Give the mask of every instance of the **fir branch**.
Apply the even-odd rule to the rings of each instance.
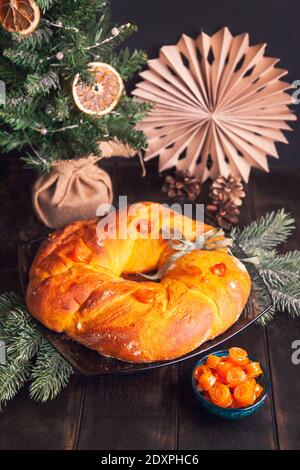
[[[64,24],[68,26],[75,26],[79,28],[86,25],[89,21],[92,27],[94,26],[94,22],[98,22],[99,27],[101,27],[101,17],[99,22],[99,16],[103,15],[105,24],[110,24],[111,20],[110,10],[109,5],[109,1],[105,0],[90,0],[87,3],[86,0],[76,0],[76,3],[70,2],[65,5],[57,5],[57,14]]]
[[[0,365],[0,411],[2,410],[3,406],[15,396],[21,389],[30,376],[30,364],[25,361],[9,360],[9,362],[4,365]]]
[[[20,299],[15,293],[11,292],[7,292],[0,295],[0,325],[5,320],[7,316],[10,311],[20,300]],[[22,304],[23,306],[23,300],[22,302],[21,300]]]
[[[295,283],[299,282],[300,286],[300,251],[292,251],[287,253],[283,255],[279,255],[273,251],[266,251],[260,254],[259,272],[269,286],[278,287],[286,284],[287,283]]]
[[[22,298],[12,293],[5,293],[0,295],[0,339],[6,343],[7,363],[0,366],[0,408],[13,398],[22,387],[27,380],[33,379],[30,389],[31,396],[36,399],[43,401],[54,398],[68,382],[73,372],[72,367],[64,361],[64,360],[41,335],[32,316],[28,312],[26,306]],[[32,360],[37,355],[36,363],[32,366]]]
[[[16,131],[12,137],[12,134],[6,131],[0,130],[0,143],[3,149],[7,152],[9,152],[16,149],[20,150],[23,148],[24,144],[24,139],[23,134],[21,134],[17,132]]]
[[[49,343],[47,340],[44,340],[31,374],[33,380],[29,389],[31,398],[32,398],[43,403],[56,397],[60,393],[62,389],[68,385],[70,378],[73,373],[73,369],[55,350]]]
[[[280,289],[270,288],[269,289],[273,302],[275,309],[280,312],[288,311],[291,316],[295,318],[300,316],[300,299],[299,284],[295,284],[291,283],[281,287]]]
[[[278,254],[274,248],[286,240],[291,233],[295,226],[295,220],[283,209],[278,211],[269,213],[242,229],[233,229],[231,235],[243,249],[248,256],[257,256],[259,260],[258,270],[263,280],[267,286],[271,295],[273,303],[273,308],[258,321],[265,326],[274,316],[276,311],[283,312],[285,311],[294,317],[300,316],[300,295],[299,291],[300,277],[300,251],[291,251],[284,254]]]
[[[40,56],[38,53],[34,53],[30,51],[26,51],[22,50],[19,51],[12,48],[8,48],[3,51],[3,56],[8,59],[17,66],[26,68],[30,70],[36,70],[40,64]]]
[[[30,330],[28,341],[30,342],[35,338],[35,334],[32,334],[33,321],[29,314],[26,312],[23,300],[13,293],[5,293],[0,296],[0,339],[6,343],[7,363],[0,366],[0,410],[10,400],[16,395],[30,376],[30,359],[31,355],[30,351],[35,348],[30,344],[26,342],[26,349],[20,355],[18,350],[13,345],[17,346],[17,338],[25,338]],[[25,346],[24,340],[22,345]]]
[[[42,111],[42,103],[39,97],[33,100],[31,96],[22,96],[10,97],[8,94],[5,109],[0,109],[0,117],[5,123],[10,125],[14,130],[14,134],[10,133],[13,140],[16,135],[16,131],[20,130],[24,131],[28,129],[32,132],[32,128],[36,127],[38,123],[43,123],[47,118]]]
[[[48,10],[54,5],[57,0],[35,0],[36,2],[36,3],[42,11],[44,13]]]
[[[22,108],[23,107],[31,104],[32,103],[32,99],[33,98],[22,95],[21,96],[9,97],[7,99],[7,105],[12,107],[14,108],[18,108],[17,110],[20,112]]]
[[[53,30],[46,25],[42,25],[28,36],[22,36],[17,33],[13,34],[12,37],[17,47],[17,50],[32,51],[40,48],[50,43],[51,38],[53,34]]]
[[[71,114],[71,106],[70,97],[64,94],[60,94],[55,98],[53,108],[53,113],[54,117],[56,117],[58,121],[64,121],[69,119]]]
[[[3,57],[0,57],[0,74],[1,80],[5,82],[6,86],[19,86],[22,82],[23,77],[21,71],[16,65],[12,63]]]
[[[34,156],[30,153],[26,153],[24,156],[20,157],[21,161],[23,161],[25,166],[25,168],[29,169],[34,170],[41,174],[46,173],[51,171],[51,162],[45,159],[38,157]]]
[[[262,326],[267,326],[274,318],[276,314],[276,311],[274,307],[272,306],[266,313],[257,320],[257,323],[261,325]]]
[[[32,317],[27,311],[25,304],[21,298],[12,294],[5,294],[1,296],[0,307],[0,331],[1,337],[6,343],[6,350],[9,357],[23,363],[29,362],[32,357],[36,354],[40,346],[41,340],[41,336]]]
[[[25,87],[27,91],[30,96],[35,97],[41,94],[47,94],[52,90],[50,89],[55,89],[59,88],[59,77],[54,71],[50,71],[42,76],[37,73],[35,73],[28,75],[26,80]]]
[[[143,51],[135,50],[132,53],[128,48],[124,48],[126,49],[120,51],[119,55],[113,55],[109,58],[109,62],[113,67],[118,68],[118,70],[124,80],[127,80],[132,77],[135,73],[140,71],[142,67],[147,61],[147,55]]]
[[[33,147],[31,143],[28,141],[29,144],[32,148],[33,156],[32,154],[27,152],[24,156],[21,157],[21,160],[25,163],[25,167],[29,169],[33,169],[42,174],[43,173],[49,172],[51,169],[53,160],[49,158],[49,156],[45,157],[41,156]]]
[[[20,308],[12,308],[3,328],[4,334],[8,338],[7,347],[7,352],[10,357],[20,361],[29,361],[37,352],[41,344],[42,337],[37,328],[32,318],[25,309],[25,307]]]
[[[260,218],[249,225],[241,231],[235,228],[232,230],[231,235],[248,255],[254,255],[260,250],[271,249],[286,241],[291,232],[295,227],[295,219],[283,209],[271,212]]]

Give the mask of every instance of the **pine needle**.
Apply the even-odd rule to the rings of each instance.
[[[266,251],[260,254],[260,259],[259,272],[267,284],[271,287],[279,287],[288,284],[298,282],[300,287],[300,251],[290,251],[283,255],[279,255],[273,251]]]
[[[257,320],[257,323],[263,326],[267,326],[274,318],[276,314],[274,307],[271,307],[264,315]]]
[[[270,293],[273,301],[274,307],[278,312],[283,312],[287,311],[293,318],[300,317],[300,296],[299,285],[289,284],[280,289],[269,288]]]
[[[5,293],[0,296],[0,339],[4,341],[6,346],[7,363],[0,366],[0,410],[9,400],[13,398],[22,387],[26,381],[33,379],[30,389],[30,393],[32,397],[44,402],[49,399],[53,399],[68,383],[73,371],[72,367],[68,364],[65,361],[41,335],[34,320],[27,310],[24,300],[20,297],[12,293]],[[33,359],[37,356],[36,363],[32,365]]]
[[[21,302],[23,305],[23,300],[20,299],[15,293],[11,292],[7,292],[0,295],[0,321],[3,321],[7,314],[10,310],[12,308],[17,304],[15,303]]]
[[[52,5],[58,0],[36,0],[37,5],[40,7],[43,12],[44,13],[52,7]]]
[[[62,389],[68,385],[70,378],[73,373],[73,369],[55,350],[49,343],[48,341],[44,340],[31,374],[32,382],[29,389],[31,398],[42,403],[53,399],[60,393]]]
[[[5,404],[13,398],[18,393],[30,376],[30,366],[28,362],[24,361],[17,361],[13,360],[4,365],[0,365],[0,412]]]
[[[295,227],[295,221],[293,217],[283,209],[271,212],[253,222],[241,231],[237,229],[232,230],[231,235],[248,255],[254,255],[259,249],[268,250],[272,249],[285,242],[292,232]]]
[[[52,29],[45,25],[46,26],[40,26],[33,32],[27,36],[21,36],[17,33],[11,35],[14,40],[14,45],[17,45],[17,51],[21,46],[23,51],[28,51],[37,49],[49,43],[53,34]]]
[[[57,74],[53,71],[49,71],[49,72],[41,76],[40,74],[36,73],[31,74],[27,76],[26,90],[31,97],[37,97],[40,93],[44,95],[50,93],[51,90],[59,88],[59,78]]]
[[[300,316],[300,251],[291,251],[284,254],[278,254],[275,248],[282,243],[286,241],[295,227],[295,219],[283,209],[267,214],[241,230],[237,229],[232,230],[231,235],[243,249],[248,256],[257,256],[259,260],[258,270],[269,290],[273,301],[273,308],[258,321],[264,325],[274,318],[275,312],[286,312],[294,317]]]

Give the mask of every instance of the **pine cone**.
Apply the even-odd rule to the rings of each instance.
[[[218,225],[219,226],[225,229],[229,230],[232,226],[232,225],[236,225],[238,222],[238,216],[240,213],[240,211],[234,203],[233,201],[228,200],[221,205],[216,216],[216,221]]]
[[[240,178],[230,174],[228,178],[220,176],[213,182],[211,189],[210,197],[211,197],[213,201],[223,201],[230,198],[233,203],[237,206],[242,206],[242,200],[245,196],[243,184]]]
[[[220,176],[213,182],[211,189],[210,196],[212,203],[207,206],[206,210],[208,215],[215,221],[217,225],[227,230],[238,223],[238,215],[241,213],[238,207],[242,205],[242,200],[245,196],[243,184],[240,178],[231,175],[227,178]]]
[[[201,191],[201,187],[200,182],[196,177],[192,176],[188,170],[182,171],[177,171],[174,176],[166,176],[164,184],[162,188],[163,192],[167,193],[170,198],[174,198],[183,199],[188,198],[192,203],[196,200]]]

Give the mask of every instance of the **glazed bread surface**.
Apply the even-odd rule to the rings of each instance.
[[[27,305],[31,314],[49,329],[66,334],[74,340],[104,355],[131,362],[154,362],[179,357],[195,349],[202,343],[223,333],[238,319],[247,301],[251,286],[250,278],[243,264],[224,250],[207,251],[203,250],[193,251],[174,261],[159,282],[144,280],[140,282],[130,279],[133,273],[147,273],[158,270],[173,254],[169,242],[160,235],[155,239],[145,238],[145,229],[150,219],[150,210],[162,208],[159,204],[143,203],[121,211],[115,216],[118,234],[124,219],[135,227],[134,235],[113,239],[108,235],[97,236],[97,220],[77,222],[49,236],[39,249],[30,271],[30,280],[27,292]],[[180,230],[187,239],[194,241],[196,230],[209,231],[211,227],[185,218],[180,214],[164,208],[155,219],[151,214],[151,221],[161,234],[162,229]]]

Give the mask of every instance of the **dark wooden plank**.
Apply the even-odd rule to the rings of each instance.
[[[276,434],[272,417],[272,410],[270,400],[256,413],[242,420],[237,421],[223,420],[208,413],[201,408],[194,397],[191,386],[191,373],[196,360],[194,359],[182,364],[180,385],[181,395],[179,409],[179,448],[186,449],[274,449],[276,445]],[[253,325],[220,347],[225,349],[231,346],[239,346],[244,348],[260,360],[264,366],[268,369],[265,332],[262,327]],[[240,221],[241,226],[253,220],[254,210],[251,183],[248,188],[247,198],[241,212]]]
[[[0,293],[4,292],[13,291],[16,293],[21,295],[21,287],[19,281],[19,274],[17,270],[15,269],[7,269],[3,270],[0,270]]]
[[[137,163],[136,159],[132,159],[124,161],[124,158],[122,161],[118,161],[118,165],[116,169],[115,190],[115,202],[117,205],[119,196],[127,196],[128,204],[132,204],[136,202],[145,201],[150,201],[163,203],[169,200],[161,190],[164,180],[164,178],[158,174],[157,167],[155,163],[148,164],[146,168],[146,176],[143,177],[143,172],[141,166]]]
[[[0,419],[0,450],[70,450],[75,447],[77,438],[77,424],[79,420],[82,389],[82,379],[78,377],[74,377],[67,389],[62,392],[56,400],[43,404],[36,403],[28,398],[28,392],[26,388],[15,397],[6,407],[2,413]]]
[[[83,416],[80,430],[79,449],[111,449],[118,450],[175,449],[177,440],[176,429],[178,390],[178,377],[177,366],[171,366],[143,373],[132,374],[125,376],[116,376],[88,379],[83,410]]]
[[[175,449],[177,442],[176,428],[177,416],[178,388],[178,366],[171,366],[166,368],[124,376],[117,376],[89,379],[87,383],[78,445],[79,449]],[[115,203],[119,195],[128,195],[128,203],[145,200],[160,201],[164,199],[160,189],[163,181],[157,174],[157,170],[150,166],[146,177],[142,178],[141,168],[137,166],[135,162],[128,162],[125,166],[119,167],[115,189]]]
[[[300,391],[300,383],[299,379],[300,365],[294,365],[291,359],[292,351],[292,344],[294,340],[300,340],[300,319],[292,319],[289,315],[282,314],[277,316],[275,320],[267,327],[267,337],[269,348],[273,388],[273,397],[275,405],[275,415],[277,423],[279,444],[281,449],[300,449],[300,405],[299,401]],[[286,169],[273,169],[270,175],[257,174],[255,180],[255,201],[258,215],[262,215],[266,212],[284,207],[296,218],[297,226],[296,232],[285,246],[285,250],[299,249],[300,229],[300,170]]]
[[[32,210],[31,197],[31,186],[34,179],[34,174],[30,171],[24,171],[20,162],[13,159],[5,161],[0,160],[0,195],[1,199],[0,212],[0,217],[1,221],[0,228],[0,268],[8,268],[17,267],[17,251],[16,247],[18,242],[21,238],[31,237],[35,237],[40,227],[36,220]]]

